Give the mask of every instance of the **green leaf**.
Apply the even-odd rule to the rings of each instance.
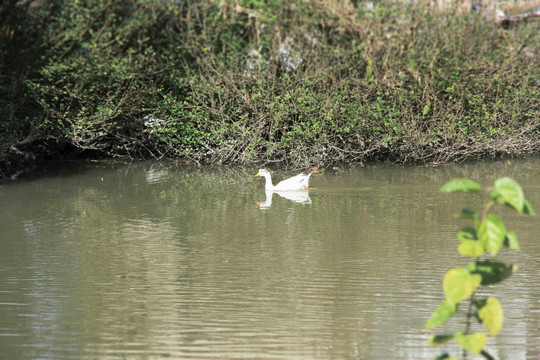
[[[531,215],[535,215],[534,209],[533,209],[531,204],[525,199],[524,201],[524,205],[523,212],[525,214]]]
[[[457,308],[456,304],[451,304],[444,300],[439,306],[433,313],[429,319],[426,324],[426,329],[432,329],[444,323],[455,313]]]
[[[495,188],[491,194],[493,200],[500,204],[504,204],[513,208],[519,212],[519,213],[523,213],[525,205],[525,199],[523,191],[520,185],[514,180],[505,176],[504,178],[500,178],[495,181]]]
[[[460,360],[456,357],[452,357],[450,356],[446,353],[441,355],[438,357],[434,359],[436,360]]]
[[[430,109],[430,105],[431,105],[429,98],[428,101],[426,105],[424,107],[422,112],[423,116],[425,116],[429,113]]]
[[[459,332],[454,335],[454,341],[463,347],[464,349],[473,354],[476,355],[480,354],[486,343],[487,339],[487,335],[484,333],[469,333]]]
[[[483,255],[485,251],[483,246],[479,241],[473,240],[464,240],[458,247],[458,252],[463,256],[475,257],[479,257]]]
[[[473,301],[476,308],[479,309],[483,307],[487,304],[487,298],[483,298],[481,299],[475,298],[474,301]],[[480,320],[479,318],[478,320]]]
[[[478,315],[481,320],[483,325],[488,331],[491,336],[496,336],[502,327],[504,318],[503,310],[499,302],[496,298],[492,297],[488,297],[485,305],[478,310]]]
[[[455,219],[456,218],[463,219],[469,219],[474,220],[478,218],[478,211],[471,210],[467,209],[462,209],[462,212],[459,214],[454,214]]]
[[[483,278],[478,274],[471,274],[468,268],[457,268],[448,271],[443,280],[443,288],[447,302],[451,305],[455,304],[471,295],[480,284]]]
[[[440,335],[435,335],[431,337],[431,338],[427,340],[428,342],[429,343],[433,345],[437,345],[441,344],[446,343],[454,339],[454,335],[442,334]]]
[[[520,250],[519,244],[517,239],[517,235],[513,232],[510,231],[506,233],[506,236],[503,245],[508,248],[512,250]]]
[[[449,357],[451,356],[447,353],[443,353],[435,358],[434,360],[458,360],[458,358],[454,357]]]
[[[439,191],[447,193],[464,192],[477,192],[481,191],[481,185],[472,180],[464,178],[455,178],[446,183]]]
[[[480,275],[482,279],[481,285],[485,286],[494,284],[502,281],[511,275],[517,270],[517,266],[513,265],[514,264],[508,265],[502,262],[495,262],[488,260],[469,263],[469,269],[470,273]]]
[[[478,240],[477,236],[476,231],[473,227],[469,226],[463,228],[458,232],[457,237],[461,242],[468,240]]]
[[[481,222],[479,226],[477,231],[479,240],[483,245],[484,247],[492,256],[497,254],[504,242],[507,232],[504,224],[498,216],[494,214],[489,214],[485,220]]]

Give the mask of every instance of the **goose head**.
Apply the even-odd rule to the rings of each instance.
[[[256,177],[260,176],[267,177],[265,176],[270,176],[270,172],[268,170],[264,169],[259,169],[256,175],[255,175]]]

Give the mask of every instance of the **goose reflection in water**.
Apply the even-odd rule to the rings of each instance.
[[[287,191],[280,191],[266,190],[266,200],[263,202],[257,202],[261,210],[262,209],[269,209],[272,205],[272,200],[274,193],[284,198],[296,203],[305,204],[311,204],[311,200],[309,196],[309,190]]]

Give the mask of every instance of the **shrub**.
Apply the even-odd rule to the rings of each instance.
[[[137,2],[85,0],[57,1],[45,3],[35,12],[25,9],[21,18],[14,17],[20,5],[12,0],[4,10],[14,26],[19,23],[37,24],[38,34],[26,28],[17,36],[25,39],[30,56],[0,91],[11,99],[0,103],[12,120],[5,126],[18,129],[17,139],[42,133],[63,137],[81,149],[92,149],[108,155],[175,157],[222,163],[276,162],[292,166],[323,165],[338,161],[388,160],[402,162],[454,161],[473,157],[538,151],[539,140],[539,91],[538,57],[532,56],[538,47],[534,26],[522,26],[507,32],[479,16],[470,14],[454,15],[433,14],[429,8],[383,2],[370,10],[360,1],[356,7],[339,1],[263,1]],[[11,46],[20,59],[26,51],[12,39],[2,46],[2,65],[9,64],[7,49]]]

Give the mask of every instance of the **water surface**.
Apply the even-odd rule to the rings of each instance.
[[[529,201],[540,211],[540,160],[534,159],[433,167],[393,166],[366,166],[314,175],[310,183],[317,189],[299,194],[266,194],[263,181],[255,178],[256,169],[225,168],[203,169],[159,163],[81,163],[75,170],[1,186],[0,196],[0,359],[156,359],[160,358],[293,359],[431,359],[445,350],[460,355],[451,344],[439,350],[425,343],[431,332],[424,330],[424,324],[443,298],[441,280],[448,269],[469,263],[458,255],[455,234],[464,223],[451,217],[464,206],[475,207],[479,196],[439,194],[438,188],[452,177],[468,177],[487,185],[500,176],[511,176],[522,184]],[[522,251],[501,253],[502,260],[520,265],[518,273],[501,284],[482,291],[498,297],[505,311],[505,324],[499,336],[488,340],[488,351],[500,359],[540,359],[540,313],[538,217],[518,216],[504,209],[498,212],[518,236]],[[445,326],[448,331],[463,330],[463,316]],[[295,173],[276,171],[274,182]]]

